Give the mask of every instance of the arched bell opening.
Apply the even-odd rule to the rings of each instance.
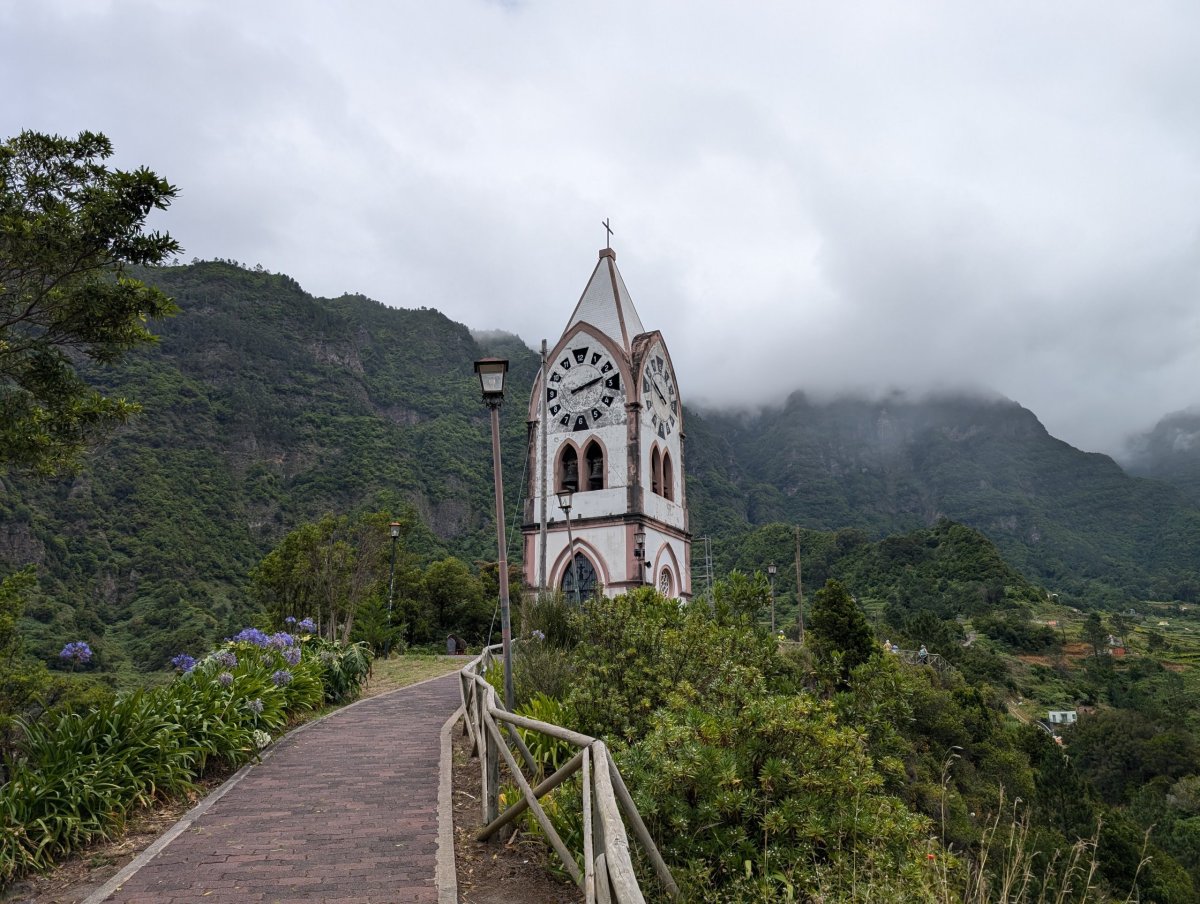
[[[573,445],[566,444],[560,454],[556,474],[556,492],[569,490],[573,493],[579,491],[579,465],[578,454]]]
[[[584,456],[586,468],[586,489],[590,491],[601,490],[605,488],[605,471],[604,452],[599,443],[593,440],[585,447]]]

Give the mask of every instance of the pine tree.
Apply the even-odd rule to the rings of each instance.
[[[822,590],[816,593],[811,609],[809,634],[812,646],[817,655],[828,660],[836,652],[842,655],[842,672],[843,678],[855,667],[867,661],[877,652],[872,633],[862,610],[843,585],[834,579],[829,579]]]

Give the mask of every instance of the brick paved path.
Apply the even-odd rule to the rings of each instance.
[[[335,902],[365,904],[436,902],[437,800],[439,773],[439,730],[460,703],[456,674],[364,701],[282,740],[271,757],[248,772],[241,781],[107,900],[140,904],[283,902]]]

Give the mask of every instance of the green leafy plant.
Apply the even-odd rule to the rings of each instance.
[[[0,790],[0,879],[8,881],[27,870],[43,868],[83,844],[119,831],[131,810],[186,792],[215,762],[234,767],[253,758],[288,721],[329,701],[341,702],[356,696],[370,667],[370,655],[364,644],[345,645],[309,637],[307,642],[282,632],[272,635],[249,628],[232,641],[199,661],[181,654],[174,660],[181,672],[171,684],[118,696],[82,712],[64,711],[35,723],[21,721],[15,754],[8,760],[9,780]]]

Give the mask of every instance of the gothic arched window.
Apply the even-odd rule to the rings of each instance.
[[[669,453],[664,452],[662,459],[662,494],[669,500],[674,500],[674,481],[673,468]]]
[[[659,592],[663,595],[669,597],[673,596],[673,588],[674,584],[672,575],[669,568],[663,567],[660,573],[658,585]]]
[[[561,452],[557,470],[556,491],[569,490],[576,493],[579,489],[579,465],[577,452],[572,445],[566,444]]]
[[[605,477],[604,454],[600,444],[593,440],[585,448],[584,455],[586,466],[586,489],[590,491],[604,489]]]
[[[575,572],[577,569],[579,584],[579,600],[585,600],[589,598],[596,592],[597,584],[597,574],[594,565],[583,553],[576,552],[574,559],[574,570],[569,563],[564,571],[561,583],[561,588],[565,596],[569,599],[575,599]]]
[[[660,454],[656,445],[652,451],[650,466],[651,472],[651,476],[652,492],[657,495],[661,495],[662,489],[662,466]]]

